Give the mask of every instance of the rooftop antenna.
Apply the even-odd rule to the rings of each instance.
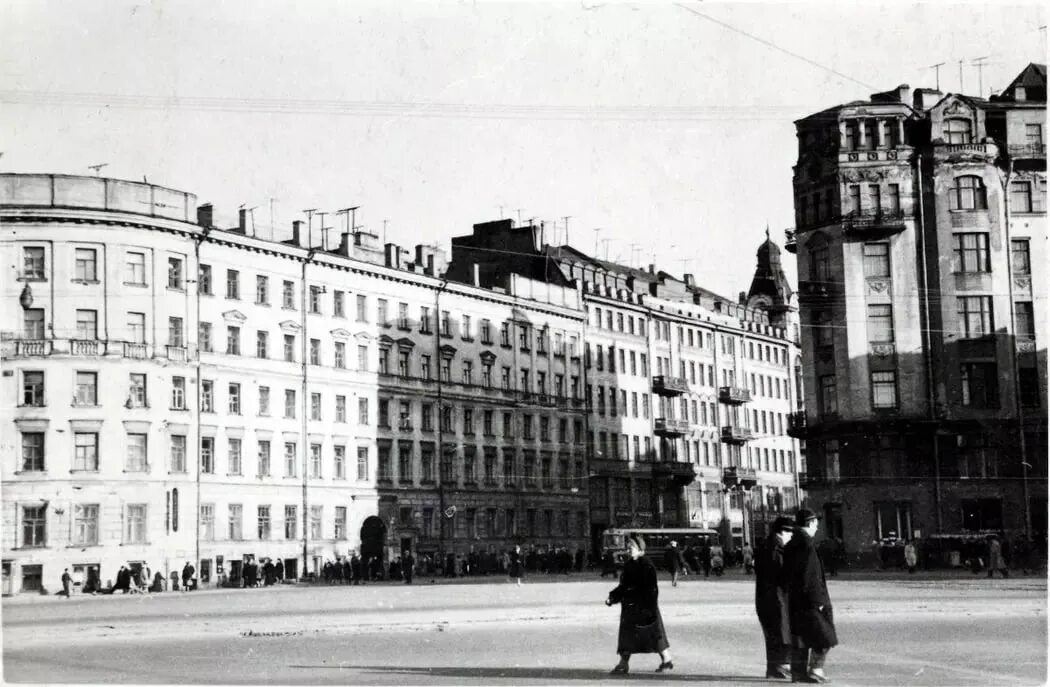
[[[88,168],[94,170],[96,174],[96,176],[100,176],[100,171],[105,167],[109,166],[109,163],[100,163],[102,164],[90,165],[89,164]]]
[[[322,221],[321,231],[322,235],[322,250],[327,251],[327,239],[328,231],[333,228],[330,226],[324,226]]]
[[[271,228],[271,234],[270,239],[273,240],[273,236],[275,228],[275,220],[274,205],[277,198],[271,197],[269,199],[270,218],[271,222],[270,226]]]
[[[562,218],[564,222],[565,240],[565,245],[569,245],[569,219],[573,216],[563,216]]]
[[[629,266],[633,268],[635,260],[635,253],[640,250],[639,244],[635,243],[631,243],[629,247],[630,247],[630,259]]]
[[[331,213],[322,211],[317,211],[320,218],[320,229],[322,236],[322,250],[326,249],[325,248],[325,237],[326,233],[325,220],[326,215]],[[308,247],[312,248],[312,244]]]
[[[517,210],[516,208],[517,216],[517,226],[521,226],[521,213],[523,209],[519,208]]]
[[[360,206],[354,206],[337,210],[336,215],[341,214],[346,216],[347,222],[347,234],[353,234],[355,227],[355,223],[353,215]]]
[[[600,239],[602,243],[604,247],[604,252],[606,262],[609,260],[609,244],[613,239],[609,238]]]
[[[256,236],[256,227],[254,217],[254,210],[257,208],[254,206],[248,209],[248,211],[251,223],[252,233],[253,238],[257,237]]]
[[[940,91],[939,76],[939,68],[947,63],[942,62],[932,65],[926,68],[931,68],[935,70],[935,76],[936,90]]]
[[[500,215],[499,215],[501,220],[504,219],[504,206],[500,205],[499,208]]]
[[[595,242],[594,257],[597,258],[599,257],[599,235],[601,231],[601,227],[592,229],[595,233]]]
[[[964,86],[963,67],[963,61],[961,58],[958,62],[959,72],[959,93],[962,94],[965,90]]]
[[[303,212],[307,214],[308,218],[308,237],[307,246],[310,247],[312,243],[312,216],[317,210],[313,208],[303,210]]]
[[[982,56],[984,57],[975,58],[971,64],[977,67],[979,84],[978,93],[978,97],[983,97],[983,67],[985,66],[985,62],[988,58],[988,56]]]
[[[389,220],[384,218],[383,223],[383,241],[384,247],[387,242],[387,227]]]

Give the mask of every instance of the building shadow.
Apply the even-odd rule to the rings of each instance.
[[[642,669],[624,676],[612,676],[607,669],[540,667],[483,667],[449,666],[416,667],[406,666],[355,666],[326,664],[322,665],[291,665],[290,668],[352,670],[399,675],[491,680],[502,679],[524,684],[536,680],[553,680],[559,683],[578,681],[650,680],[680,682],[745,683],[765,684],[769,681],[758,676],[718,675],[677,672],[657,673],[651,668]]]

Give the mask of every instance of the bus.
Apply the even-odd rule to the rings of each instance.
[[[609,528],[602,533],[602,548],[611,551],[618,567],[622,567],[623,562],[627,556],[627,537],[634,535],[641,535],[646,545],[646,554],[658,568],[663,564],[663,556],[671,541],[677,542],[677,548],[683,552],[688,546],[698,550],[705,544],[713,548],[720,546],[720,539],[717,530],[700,528]]]

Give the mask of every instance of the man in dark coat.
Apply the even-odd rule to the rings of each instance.
[[[755,602],[757,615],[763,630],[766,658],[766,678],[791,679],[790,665],[791,637],[788,608],[788,582],[784,565],[784,549],[793,537],[793,521],[787,517],[777,517],[768,537],[760,543],[754,561],[754,569],[756,580]]]
[[[669,547],[665,550],[664,557],[664,567],[671,573],[672,586],[677,586],[678,576],[680,572],[685,568],[685,563],[680,550],[678,549],[676,541],[672,540]]]
[[[792,680],[805,683],[826,683],[828,679],[823,669],[827,652],[838,643],[834,625],[832,607],[826,584],[824,570],[812,540],[819,528],[819,516],[811,510],[803,508],[796,513],[797,528],[790,543],[785,548],[785,566],[788,572],[789,619],[793,643],[791,662]]]
[[[187,561],[182,571],[182,579],[183,589],[187,591],[191,589],[191,582],[196,571],[193,565],[188,561]]]
[[[405,584],[411,584],[413,579],[415,560],[410,550],[406,549],[402,557],[402,572]]]

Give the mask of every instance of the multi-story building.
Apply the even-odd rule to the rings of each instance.
[[[588,522],[581,387],[584,314],[577,291],[510,276],[493,288],[447,282],[441,252],[420,245],[411,263],[405,251],[364,232],[343,234],[339,246],[311,245],[297,222],[290,242],[267,241],[249,235],[243,212],[237,228],[215,228],[211,209],[189,194],[147,184],[88,177],[0,174],[0,247],[8,270],[2,288],[2,386],[3,593],[55,587],[66,566],[80,582],[91,565],[112,580],[119,565],[145,566],[168,575],[194,560],[203,585],[237,577],[246,557],[281,559],[287,577],[317,572],[322,561],[358,548],[365,555],[391,556],[405,547],[436,554],[502,549],[515,540],[574,548],[585,544]]]
[[[753,522],[797,506],[798,444],[787,435],[788,417],[794,411],[792,367],[798,358],[796,342],[789,337],[790,291],[782,277],[772,288],[752,287],[767,296],[751,308],[697,287],[690,274],[681,281],[655,269],[641,270],[590,257],[568,246],[544,246],[541,227],[515,227],[511,219],[475,225],[473,234],[454,239],[448,278],[488,280],[516,272],[559,288],[572,285],[580,292],[586,312],[584,390],[587,401],[587,431],[592,546],[599,547],[601,531],[610,526],[684,527],[724,527],[727,542],[741,542],[754,536]]]
[[[935,540],[1004,530],[1010,537],[1028,532],[1046,538],[1046,343],[1037,333],[1046,332],[1046,230],[1045,65],[1029,65],[1002,94],[986,99],[903,86],[811,115],[796,122],[800,152],[794,178],[796,229],[789,233],[789,250],[797,251],[807,412],[794,418],[793,433],[809,440],[807,492],[814,506],[824,510],[829,534],[843,538],[848,551],[867,550],[873,541],[933,536]]]

